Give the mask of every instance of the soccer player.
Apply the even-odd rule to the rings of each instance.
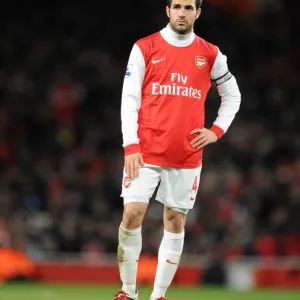
[[[229,71],[226,58],[216,46],[194,34],[194,23],[201,13],[202,0],[168,0],[166,7],[166,12],[169,19],[168,25],[160,31],[137,41],[131,51],[123,84],[121,112],[123,143],[125,158],[122,191],[124,206],[123,218],[119,230],[118,262],[121,280],[123,284],[121,291],[115,294],[114,300],[139,299],[136,287],[136,278],[138,262],[142,246],[141,226],[150,199],[159,183],[156,199],[164,205],[163,221],[164,225],[164,234],[158,253],[158,262],[153,291],[150,300],[163,300],[176,272],[183,249],[185,220],[189,209],[193,208],[200,181],[203,148],[208,145],[217,142],[228,129],[240,107],[241,95],[235,78]],[[221,98],[221,102],[217,118],[210,128],[204,128],[204,104],[212,82],[216,87]]]

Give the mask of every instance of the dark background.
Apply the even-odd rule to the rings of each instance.
[[[120,113],[121,90],[128,57],[133,43],[138,39],[162,29],[168,22],[163,1],[115,1],[87,1],[77,4],[63,1],[31,6],[28,2],[2,4],[0,15],[0,244],[24,249],[35,259],[63,252],[85,253],[89,251],[116,252],[118,228],[121,220],[122,204],[120,193],[123,159]],[[195,26],[195,33],[217,45],[227,57],[231,72],[236,76],[242,95],[241,108],[233,124],[221,141],[206,148],[199,192],[195,209],[188,214],[185,248],[185,254],[214,254],[223,257],[233,252],[248,255],[272,255],[279,256],[300,255],[300,157],[299,40],[296,35],[299,24],[296,2],[289,0],[256,1],[206,0],[203,6],[203,13]],[[156,254],[161,238],[156,229],[162,229],[162,205],[152,201],[143,226],[144,252]],[[206,101],[206,127],[212,126],[221,100],[213,86]]]

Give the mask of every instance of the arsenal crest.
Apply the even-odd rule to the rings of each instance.
[[[195,63],[197,67],[201,70],[205,67],[206,63],[206,58],[202,56],[196,56],[195,59]]]

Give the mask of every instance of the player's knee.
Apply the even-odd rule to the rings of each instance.
[[[180,212],[175,211],[169,208],[165,208],[164,220],[164,224],[165,228],[167,231],[175,233],[179,233],[183,231],[184,230],[186,215]]]
[[[147,206],[148,205],[139,203],[140,204],[133,203],[131,203],[124,206],[124,209],[122,222],[122,226],[126,228],[127,229],[134,229],[140,227],[142,223],[145,214],[146,212]]]

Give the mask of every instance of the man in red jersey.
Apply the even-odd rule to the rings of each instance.
[[[149,201],[160,181],[156,199],[164,204],[164,235],[159,249],[157,270],[151,300],[164,299],[166,291],[172,281],[178,266],[184,243],[184,229],[187,211],[193,208],[200,181],[203,148],[221,138],[232,122],[240,106],[241,96],[235,79],[229,71],[226,58],[216,46],[195,35],[193,31],[194,23],[201,13],[202,0],[169,0],[165,9],[170,23],[162,30],[139,40],[134,44],[129,59],[123,85],[121,111],[123,142],[125,157],[122,191],[124,202],[124,211],[119,233],[118,259],[120,274],[123,285],[122,290],[115,294],[115,299],[137,299],[136,279],[137,267],[142,245],[141,226]],[[222,100],[216,121],[209,129],[204,127],[204,105],[207,94],[211,86],[212,81],[215,85]]]

